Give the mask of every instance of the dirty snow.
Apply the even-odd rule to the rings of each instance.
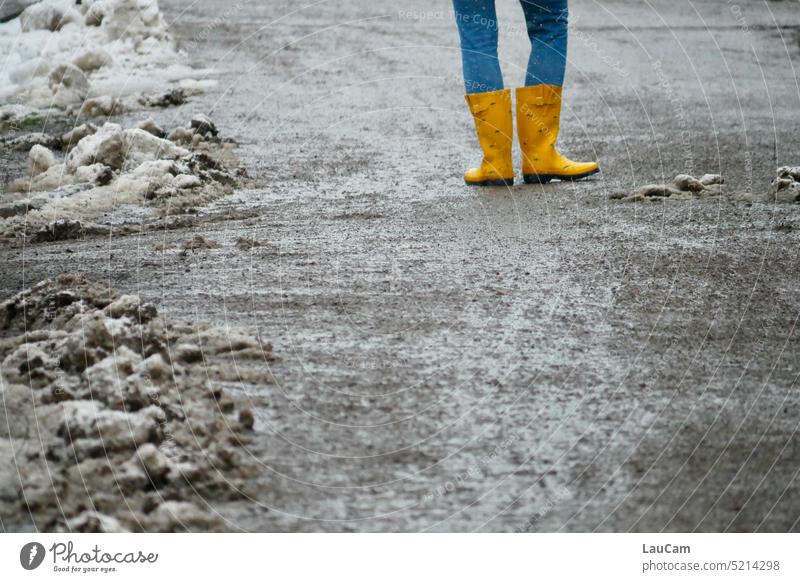
[[[148,216],[157,217],[207,203],[231,192],[246,176],[232,152],[233,144],[220,140],[215,124],[206,115],[197,115],[184,127],[175,128],[165,139],[165,130],[148,117],[129,129],[114,123],[106,123],[99,127],[87,122],[62,135],[59,145],[64,155],[37,143],[29,150],[27,173],[9,184],[0,209],[0,232],[9,237],[36,231],[60,221],[91,221],[124,205],[134,205],[145,209]],[[85,224],[79,228],[61,229],[65,233],[90,233]]]
[[[800,202],[800,166],[790,167],[785,166],[778,169],[776,178],[772,182],[768,191],[768,198],[770,201],[795,203]]]
[[[270,379],[256,368],[272,360],[271,346],[244,333],[199,326],[182,326],[159,317],[156,307],[132,295],[119,295],[78,275],[63,275],[55,280],[46,280],[0,304],[0,327],[5,336],[0,345],[0,407],[7,422],[0,431],[0,447],[13,461],[0,481],[0,507],[5,525],[31,520],[36,528],[48,531],[223,531],[225,527],[213,504],[245,496],[254,467],[244,448],[255,423],[249,401],[221,386],[220,382],[269,384]]]
[[[624,202],[656,202],[668,200],[687,200],[697,197],[707,197],[724,196],[733,201],[748,203],[752,203],[752,198],[747,194],[728,189],[723,176],[716,174],[705,174],[699,178],[686,174],[677,174],[671,184],[647,184],[636,188],[630,191],[615,191],[609,196],[613,200],[618,200]]]
[[[82,112],[86,115],[107,115],[119,112],[153,95],[177,90],[183,95],[199,92],[214,85],[214,81],[203,79],[208,71],[191,69],[187,64],[187,55],[176,49],[155,0],[87,0],[77,3],[73,0],[44,0],[25,9],[20,16],[0,25],[0,105],[17,105],[16,110],[5,106],[0,117],[21,117],[32,110],[56,107],[64,109],[79,108],[89,99]]]

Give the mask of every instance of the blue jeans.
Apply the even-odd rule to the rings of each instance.
[[[494,0],[452,0],[460,39],[465,87],[466,93],[475,93],[500,90],[505,88],[497,52],[499,26],[497,20]],[[536,85],[563,85],[566,62],[568,14],[567,0],[520,0],[524,14],[527,33],[532,45],[525,78],[525,86]]]

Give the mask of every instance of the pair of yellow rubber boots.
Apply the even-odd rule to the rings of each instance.
[[[562,87],[549,85],[539,85],[517,88],[516,93],[517,130],[522,153],[524,183],[546,183],[554,179],[577,181],[600,171],[597,162],[575,162],[562,155],[556,147],[560,124]],[[494,186],[513,185],[514,171],[512,159],[513,125],[510,89],[497,91],[469,94],[465,96],[474,119],[479,140],[484,156],[479,167],[468,170],[463,177],[468,185]]]

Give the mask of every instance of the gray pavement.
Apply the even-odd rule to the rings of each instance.
[[[226,219],[179,230],[0,250],[5,295],[59,271],[78,271],[154,301],[168,317],[248,327],[272,343],[281,361],[273,367],[274,385],[241,385],[245,393],[265,395],[269,404],[259,408],[252,453],[262,466],[256,499],[216,507],[236,530],[329,531],[783,531],[800,529],[798,346],[800,207],[763,202],[777,165],[800,164],[799,104],[800,8],[797,2],[658,1],[640,2],[573,0],[570,58],[561,146],[569,155],[599,160],[604,173],[588,182],[480,190],[464,187],[460,173],[480,156],[462,95],[457,38],[446,2],[381,3],[356,0],[302,5],[284,0],[269,2],[160,1],[177,37],[199,64],[217,68],[220,88],[160,117],[168,125],[192,112],[209,112],[224,134],[241,142],[240,153],[257,185],[204,209]],[[733,188],[753,194],[753,204],[718,198],[635,204],[612,201],[609,193],[652,182],[667,182],[679,173],[722,173]],[[503,65],[509,87],[522,78],[528,47],[517,2],[499,0]],[[151,250],[163,240],[174,248],[196,233],[220,242],[221,248],[186,255]],[[243,253],[232,244],[241,235],[267,243]]]

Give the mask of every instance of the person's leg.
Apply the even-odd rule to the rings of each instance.
[[[568,5],[567,0],[520,0],[525,18],[528,35],[531,43],[531,52],[528,63],[525,80],[525,86],[542,85],[562,86],[566,64],[568,28]]]
[[[567,9],[567,0],[521,0],[532,48],[525,80],[525,86],[516,90],[517,130],[523,158],[523,178],[526,183],[545,183],[553,179],[568,180],[578,180],[599,172],[599,165],[595,162],[576,162],[561,154],[556,147],[560,126],[563,81],[566,63],[568,14]]]
[[[454,13],[459,33],[461,49],[465,90],[467,94],[502,90],[504,85],[497,53],[498,29],[494,0],[453,0]]]

